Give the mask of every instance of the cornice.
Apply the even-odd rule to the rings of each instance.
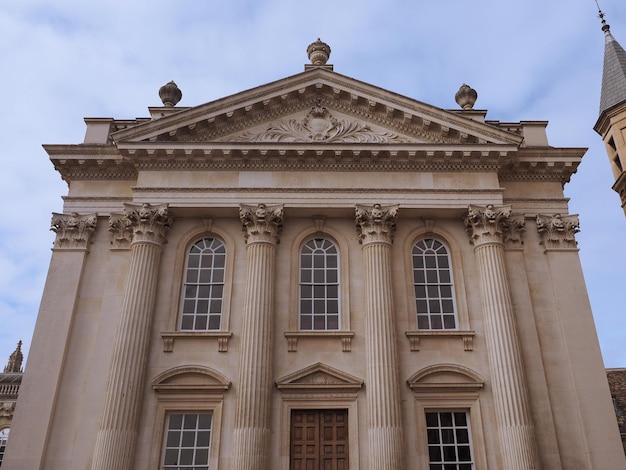
[[[593,128],[600,136],[604,137],[611,125],[611,119],[616,116],[626,111],[626,100],[625,100],[603,111],[598,118]]]
[[[75,145],[43,145],[55,168],[65,181],[102,179],[117,180],[133,180],[137,178],[137,169],[134,164],[123,157],[115,145],[81,144]]]

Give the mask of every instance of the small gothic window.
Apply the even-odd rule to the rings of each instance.
[[[226,248],[223,242],[215,238],[204,238],[193,244],[187,255],[183,288],[180,329],[201,331],[212,330],[219,330],[221,326],[222,305],[224,288],[226,253]]]
[[[421,239],[413,246],[412,255],[414,288],[417,314],[417,330],[439,330],[456,329],[457,325],[455,309],[454,291],[449,254],[445,246],[440,242],[434,239]]]
[[[329,239],[317,238],[306,242],[301,249],[300,258],[299,330],[336,330],[340,329],[339,318],[339,259],[337,247]]]

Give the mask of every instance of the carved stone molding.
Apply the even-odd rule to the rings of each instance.
[[[421,338],[431,338],[435,339],[446,338],[452,338],[457,337],[462,339],[463,347],[464,351],[473,351],[473,340],[476,332],[469,330],[430,330],[426,331],[406,331],[405,334],[410,342],[410,351],[419,351],[421,346]]]
[[[575,237],[575,233],[579,232],[579,220],[578,215],[560,215],[562,214],[548,215],[538,214],[536,219],[537,229],[540,234],[542,239],[540,243],[547,249],[553,249],[576,248],[577,244]]]
[[[133,237],[133,231],[130,222],[126,217],[126,213],[111,213],[109,218],[108,231],[111,232],[111,244],[115,248],[121,249],[128,248]]]
[[[56,238],[54,244],[54,249],[87,249],[97,225],[97,213],[81,215],[75,212],[68,214],[53,213],[51,221],[51,230],[56,233]]]
[[[395,233],[397,216],[399,205],[382,206],[377,203],[372,206],[356,205],[355,215],[357,235],[361,244],[365,244],[375,242],[385,242],[391,244],[393,241],[393,233]]]
[[[467,213],[464,219],[465,226],[470,235],[470,239],[473,244],[477,246],[487,243],[503,243],[508,241],[517,242],[521,242],[521,234],[525,229],[525,221],[523,215],[519,214],[511,214],[511,205],[499,206],[490,205],[484,206],[470,205]]]
[[[332,392],[358,392],[363,386],[363,380],[341,371],[322,363],[318,363],[307,367],[299,371],[276,380],[276,387],[283,392],[301,392],[305,391],[309,393]]]
[[[331,339],[336,338],[341,341],[342,352],[350,352],[351,350],[352,339],[354,336],[354,331],[291,331],[283,333],[287,340],[288,346],[288,352],[296,352],[298,347],[298,342],[299,338],[314,339],[318,340],[321,339]]]
[[[407,142],[409,141],[394,133],[387,131],[376,131],[365,123],[347,120],[340,120],[334,117],[326,107],[322,106],[319,100],[302,120],[291,119],[271,125],[265,130],[261,132],[255,132],[247,131],[234,138],[234,141],[249,142],[276,142],[303,143],[314,142],[337,143],[376,143]]]
[[[174,348],[174,344],[176,340],[186,341],[195,339],[204,341],[213,340],[217,342],[217,346],[218,352],[228,352],[228,343],[233,334],[232,332],[228,331],[173,331],[169,332],[162,332],[161,335],[163,342],[163,352],[172,352]]]
[[[126,203],[124,213],[111,213],[109,220],[109,226],[108,230],[112,233],[112,239],[111,243],[118,248],[122,248],[127,246],[133,242],[140,242],[155,243],[161,246],[165,240],[167,234],[171,227],[173,220],[169,214],[168,205],[164,204],[153,206],[147,203],[139,205],[130,204]]]
[[[5,418],[12,419],[15,410],[16,404],[15,400],[10,402],[4,402],[0,403],[0,417]]]
[[[279,243],[281,232],[282,234],[283,210],[283,205],[278,205],[268,206],[264,204],[252,205],[248,205],[240,204],[240,216],[243,226],[246,242],[249,243],[263,242],[275,244]]]

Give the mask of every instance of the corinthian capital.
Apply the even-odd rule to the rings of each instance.
[[[152,206],[149,204],[145,203],[140,205],[129,204],[125,204],[124,216],[116,222],[113,214],[109,224],[109,231],[114,227],[127,231],[132,231],[132,243],[141,242],[150,242],[162,245],[172,224],[173,220],[169,213],[167,204]]]
[[[579,222],[578,215],[563,215],[558,214],[552,215],[546,215],[538,214],[536,219],[537,229],[540,234],[542,239],[541,243],[546,249],[571,248],[575,248],[577,244],[575,237],[575,233],[579,232]]]
[[[372,206],[356,205],[355,215],[356,221],[356,228],[360,243],[365,244],[373,242],[380,242],[393,243],[393,234],[396,228],[397,215],[399,207],[398,205],[382,206],[379,203]]]
[[[278,205],[268,206],[264,204],[252,205],[248,205],[240,204],[240,216],[243,226],[245,237],[247,243],[264,242],[275,244],[279,243],[280,237],[282,231],[283,213],[283,205]]]
[[[78,215],[80,214],[73,212],[68,214],[53,213],[51,221],[51,230],[56,233],[54,248],[86,249],[96,228],[97,220],[97,214]]]
[[[511,206],[498,206],[490,205],[484,206],[470,205],[464,220],[466,228],[470,235],[471,242],[476,246],[489,242],[503,243],[508,240],[515,241],[519,241],[521,232],[525,231],[525,222],[523,216],[511,213]]]

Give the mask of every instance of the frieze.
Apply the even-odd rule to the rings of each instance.
[[[97,225],[97,214],[91,214],[81,215],[75,212],[68,214],[53,213],[50,230],[54,231],[56,234],[54,245],[54,249],[87,249]]]
[[[578,215],[560,215],[562,214],[548,215],[538,214],[536,218],[537,229],[541,236],[541,244],[547,249],[576,248],[577,244],[575,237],[575,233],[580,232]]]

